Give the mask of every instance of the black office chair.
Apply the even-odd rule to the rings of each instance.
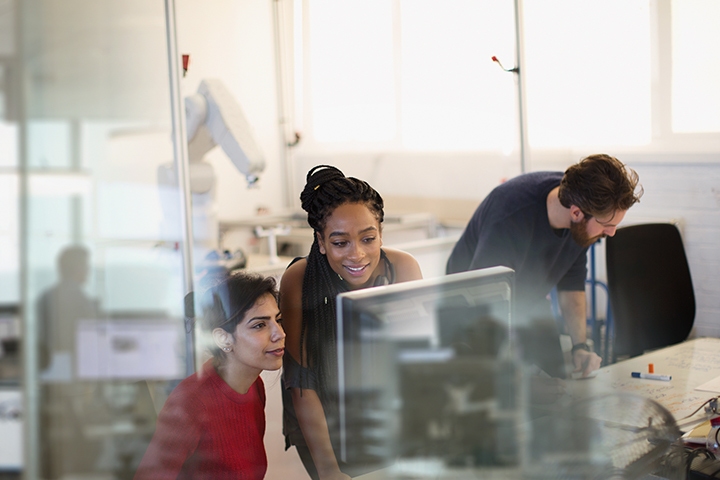
[[[675,225],[667,223],[635,225],[619,228],[614,236],[606,239],[606,253],[608,288],[613,317],[610,335],[612,351],[610,356],[613,362],[620,356],[636,356],[646,351],[678,343],[686,339],[692,329],[696,308],[692,281],[680,233]]]

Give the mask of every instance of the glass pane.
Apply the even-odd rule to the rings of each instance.
[[[159,194],[158,170],[173,164],[172,153],[164,2],[141,0],[76,0],[60,3],[49,0],[23,1],[20,14],[23,55],[19,60],[26,102],[23,106],[27,176],[21,178],[27,188],[24,248],[26,256],[27,325],[36,327],[24,333],[38,353],[38,448],[29,455],[42,478],[131,478],[150,440],[158,410],[174,381],[185,376],[182,266],[178,188],[170,181]]]
[[[717,53],[720,46],[720,3],[713,0],[685,0],[672,2],[672,127],[674,132],[682,133],[705,132],[720,132],[720,57]]]
[[[403,146],[412,149],[455,150],[484,150],[493,149],[512,150],[518,144],[516,88],[512,74],[503,72],[490,60],[495,55],[511,67],[515,57],[514,44],[514,14],[512,2],[497,1],[483,2],[468,0],[439,3],[431,0],[401,2],[401,89],[402,93],[401,126]]]
[[[531,146],[537,148],[600,145],[605,147],[648,144],[651,138],[650,103],[650,25],[649,2],[618,0],[599,2],[568,0],[524,2],[525,44],[525,67],[527,86],[528,135]]]
[[[333,142],[344,141],[377,141],[394,139],[396,132],[395,97],[393,51],[393,25],[392,2],[384,0],[354,0],[339,2],[332,0],[312,1],[309,10],[309,49],[310,81],[312,108],[312,126],[315,138],[319,141]]]
[[[7,115],[7,101],[6,97],[8,93],[7,90],[6,83],[8,83],[8,76],[6,72],[6,68],[4,64],[0,61],[0,119],[4,119]],[[0,37],[0,45],[2,45],[4,40]],[[1,22],[0,24],[0,28],[2,28]]]
[[[18,153],[17,146],[17,141],[18,137],[17,126],[15,123],[5,122],[0,120],[0,168],[5,167],[13,167],[17,166]]]
[[[14,28],[15,2],[17,0],[0,0],[0,57],[7,57],[13,55],[15,52],[15,35],[16,33]]]
[[[0,205],[4,206],[0,210],[0,305],[18,305],[20,298],[19,292],[18,261],[19,256],[18,239],[18,176],[14,173],[0,175]]]
[[[73,163],[71,147],[71,127],[70,122],[53,120],[48,121],[40,120],[30,120],[28,124],[27,134],[28,138],[28,165],[33,168],[43,169],[58,168],[72,169]]]

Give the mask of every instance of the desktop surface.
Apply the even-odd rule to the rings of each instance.
[[[677,423],[682,423],[707,400],[720,394],[720,338],[697,338],[604,367],[592,378],[566,381],[568,394],[558,404],[560,412],[569,404],[613,394],[631,394],[656,401],[671,413]],[[399,463],[377,471],[356,477],[357,480],[385,480],[398,479],[409,480],[436,479],[449,480],[470,478],[499,479],[528,478],[528,472],[536,469],[525,459],[521,466],[506,468],[499,467],[479,468],[448,468],[441,465],[421,461]],[[632,372],[648,372],[648,366],[652,363],[656,373],[673,377],[669,381],[634,378]],[[701,412],[693,417],[700,421],[704,419]],[[646,475],[641,478],[664,478],[658,476]],[[717,390],[697,390],[698,387]]]
[[[656,401],[670,411],[678,422],[694,411],[710,398],[719,395],[720,391],[704,391],[695,389],[720,376],[720,338],[698,338],[632,358],[601,368],[594,378],[568,382],[568,393],[572,398],[581,399],[614,392],[633,393]],[[632,376],[633,372],[648,373],[649,364],[653,365],[655,374],[672,376],[669,381],[636,378]]]

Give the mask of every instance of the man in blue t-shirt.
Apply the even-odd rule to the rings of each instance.
[[[642,190],[637,193],[638,175],[611,155],[590,155],[564,172],[537,172],[520,175],[495,188],[480,204],[453,250],[447,264],[447,274],[501,265],[515,269],[515,314],[520,321],[546,318],[550,313],[547,295],[556,286],[566,330],[573,342],[572,354],[575,370],[586,376],[601,365],[601,358],[587,347],[585,283],[588,247],[601,238],[613,235],[629,208],[639,200]]]

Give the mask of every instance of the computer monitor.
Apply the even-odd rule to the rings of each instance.
[[[82,380],[173,380],[184,377],[182,356],[180,352],[183,342],[183,329],[180,320],[169,318],[126,318],[107,320],[79,320],[76,327],[75,376]],[[70,352],[66,352],[67,370],[71,368]],[[54,355],[54,358],[64,359],[62,355]]]
[[[365,471],[381,467],[399,459],[430,458],[449,466],[458,465],[467,466],[517,464],[516,429],[519,385],[519,366],[513,351],[512,312],[513,270],[503,267],[495,267],[434,278],[343,293],[337,297],[339,433],[340,458],[348,464],[366,466]]]

